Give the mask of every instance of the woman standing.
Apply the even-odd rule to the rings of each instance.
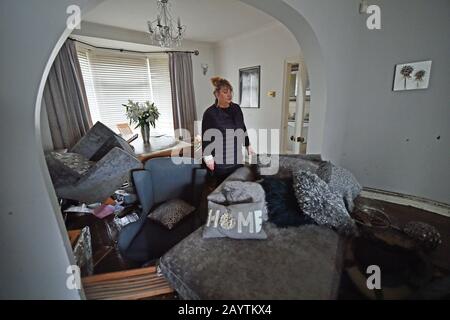
[[[211,79],[214,89],[215,103],[206,110],[203,115],[202,126],[202,141],[203,159],[210,173],[220,181],[224,179],[239,167],[243,166],[242,147],[244,144],[249,155],[254,154],[249,141],[242,111],[239,105],[232,102],[233,89],[229,81],[220,77],[216,77]],[[219,133],[221,137],[218,137]]]

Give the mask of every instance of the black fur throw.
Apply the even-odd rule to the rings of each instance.
[[[265,192],[266,202],[270,221],[280,227],[298,226],[306,224],[313,224],[314,222],[311,218],[303,214],[298,205],[292,184],[292,178],[285,178],[265,177],[261,184]]]

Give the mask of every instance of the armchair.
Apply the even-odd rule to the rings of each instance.
[[[88,203],[98,202],[102,201],[108,197],[125,182],[129,179],[131,170],[134,169],[142,168],[142,164],[135,156],[133,151],[128,143],[103,124],[98,121],[78,143],[67,152],[50,152],[46,154],[46,160],[52,180],[54,186],[58,197]]]
[[[143,170],[137,170],[132,173],[133,182],[142,207],[139,220],[124,227],[119,233],[118,246],[122,256],[128,259],[141,262],[149,261],[160,257],[175,245],[202,225],[206,219],[207,212],[202,212],[200,201],[206,177],[206,169],[202,168],[200,164],[195,164],[194,159],[186,158],[176,158],[185,160],[187,164],[175,164],[172,157],[150,159],[146,162]],[[170,230],[156,222],[147,218],[150,211],[160,203],[177,198],[182,199],[196,207],[196,211],[183,218],[174,228]]]

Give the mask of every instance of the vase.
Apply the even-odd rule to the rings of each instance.
[[[148,124],[145,124],[141,125],[141,133],[144,144],[149,144],[150,134],[150,125]]]

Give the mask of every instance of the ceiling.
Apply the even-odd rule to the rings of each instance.
[[[238,35],[244,32],[252,31],[276,21],[275,19],[264,13],[237,0],[168,0],[171,7],[171,12],[175,21],[179,15],[182,23],[187,26],[185,38],[190,40],[210,42],[218,42],[227,38]],[[106,0],[99,5],[93,10],[87,13],[83,20],[132,30],[147,32],[147,20],[156,20],[157,12],[157,0]]]

